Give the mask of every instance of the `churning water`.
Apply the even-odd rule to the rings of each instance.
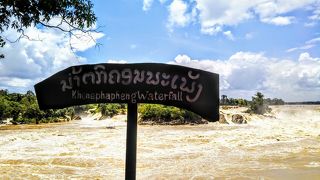
[[[320,106],[281,106],[273,107],[274,117],[251,116],[247,124],[240,125],[232,124],[223,125],[216,123],[210,123],[205,125],[161,126],[138,126],[137,174],[137,179],[212,179],[216,178],[237,179],[320,179]],[[120,116],[116,119],[110,119],[98,121],[89,116],[79,121],[57,124],[8,126],[0,126],[0,179],[124,179],[126,131],[125,116]]]

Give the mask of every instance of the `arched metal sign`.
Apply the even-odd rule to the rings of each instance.
[[[181,66],[155,63],[127,64],[99,64],[73,66],[59,72],[35,85],[35,91],[40,109],[54,109],[67,107],[75,105],[79,105],[97,103],[128,103],[128,107],[126,165],[126,179],[135,179],[136,165],[136,147],[137,125],[137,103],[148,103],[161,104],[179,107],[192,111],[210,121],[219,121],[219,75],[205,71]]]

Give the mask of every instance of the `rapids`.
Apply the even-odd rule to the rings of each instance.
[[[137,179],[212,179],[216,178],[239,179],[320,179],[320,106],[273,106],[273,116],[251,116],[247,125],[210,123],[204,125],[160,126],[138,126],[137,173]],[[0,126],[0,179],[124,179],[126,131],[126,116],[117,116],[116,118],[97,121],[90,117],[85,117],[81,120],[64,123],[34,125]]]

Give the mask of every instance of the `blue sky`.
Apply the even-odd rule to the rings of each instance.
[[[240,97],[250,99],[255,92],[260,91],[272,98],[282,98],[288,101],[299,101],[320,100],[320,0],[232,0],[228,1],[218,0],[122,0],[112,1],[94,0],[94,10],[98,18],[96,26],[101,33],[90,34],[97,42],[84,39],[68,38],[61,32],[49,29],[28,28],[26,31],[30,36],[43,37],[41,42],[22,40],[14,44],[8,44],[0,51],[6,55],[6,59],[0,62],[0,88],[15,92],[23,92],[29,89],[33,89],[33,85],[54,73],[71,65],[89,63],[119,62],[124,63],[153,62],[171,63],[198,68],[220,74],[220,93],[233,97]],[[10,30],[3,35],[10,37],[18,36],[15,31]],[[70,51],[69,42],[75,47],[75,51]],[[96,42],[102,45],[96,47]]]
[[[253,14],[251,18],[237,22],[235,25],[230,25],[226,22],[221,31],[213,35],[207,34],[201,32],[201,23],[199,19],[193,21],[184,26],[174,26],[171,31],[168,27],[169,16],[168,7],[173,1],[165,1],[162,5],[159,1],[154,0],[148,10],[143,11],[143,0],[120,0],[118,1],[94,1],[95,7],[95,11],[98,17],[98,24],[105,35],[106,36],[97,41],[103,44],[99,50],[93,48],[83,53],[84,57],[88,55],[95,61],[99,61],[102,59],[123,59],[129,62],[161,61],[164,62],[174,59],[178,54],[187,54],[193,58],[202,59],[226,59],[231,55],[239,51],[264,52],[265,55],[280,58],[297,58],[301,52],[305,52],[305,50],[297,50],[290,52],[286,51],[290,49],[304,46],[306,41],[320,37],[320,27],[318,23],[312,26],[308,26],[305,24],[314,22],[308,18],[314,12],[311,10],[306,10],[308,6],[301,6],[301,8],[278,15],[295,17],[291,24],[285,25],[278,25],[260,22],[259,15]],[[313,56],[319,56],[319,45],[306,50]],[[189,13],[193,7],[188,1],[182,1],[190,6],[186,13]],[[229,38],[223,33],[229,31],[234,39]]]

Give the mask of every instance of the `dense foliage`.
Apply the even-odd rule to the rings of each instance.
[[[31,91],[29,91],[25,94],[14,93],[10,93],[6,90],[0,90],[0,123],[4,120],[9,118],[13,124],[19,124],[40,123],[55,122],[69,120],[74,118],[75,114],[86,113],[101,113],[102,117],[112,117],[119,114],[126,114],[126,104],[90,104],[55,110],[52,109],[43,111],[39,109],[39,108],[35,94]]]
[[[250,113],[263,114],[271,111],[271,108],[267,107],[270,105],[284,105],[285,103],[282,99],[276,98],[272,99],[268,98],[264,99],[264,95],[262,93],[258,92],[252,97],[252,101],[250,101],[243,99],[239,98],[241,99],[228,98],[226,95],[222,95],[220,101],[220,105],[235,106],[249,107],[248,111],[246,111]]]
[[[240,98],[236,99],[232,98],[228,98],[226,95],[222,95],[221,99],[220,100],[220,104],[223,105],[238,106],[248,106],[249,102],[247,100]]]
[[[57,122],[61,120],[68,120],[72,119],[75,113],[73,108],[68,108],[57,110],[49,110],[43,111],[39,109],[37,102],[36,97],[32,91],[29,91],[25,94],[14,93],[10,93],[6,90],[0,90],[0,123],[5,119],[9,118],[13,124],[39,123],[48,122]]]
[[[0,122],[9,118],[13,124],[39,123],[48,122],[56,122],[74,119],[75,114],[84,113],[101,113],[101,118],[108,117],[112,117],[119,114],[126,114],[126,104],[91,104],[55,110],[52,109],[43,111],[39,109],[36,97],[32,91],[28,91],[26,94],[10,93],[6,90],[0,90]],[[155,104],[140,104],[138,109],[139,113],[140,122],[146,122],[150,121],[163,123],[175,121],[181,123],[201,123],[202,118],[198,115],[186,110],[174,107]],[[285,103],[280,99],[264,99],[264,95],[259,92],[252,97],[252,101],[248,101],[243,99],[228,99],[226,96],[221,102],[221,104],[228,105],[248,106],[249,107],[247,112],[252,113],[263,114],[272,110],[267,105],[281,105]]]
[[[176,121],[192,122],[196,121],[201,120],[201,117],[189,111],[174,107],[155,104],[141,104],[139,107],[139,117],[141,121],[159,121],[163,122]]]
[[[225,95],[222,95],[220,101],[220,105],[238,106],[241,106],[245,107],[250,105],[251,103],[252,102],[245,99],[239,98],[229,98]],[[273,99],[267,98],[265,100],[264,98],[264,103],[266,103],[268,105],[284,105],[285,103],[282,99],[276,98]]]
[[[92,26],[96,21],[96,17],[93,11],[93,5],[91,0],[0,0],[0,33],[1,33],[9,29],[14,29],[22,35],[18,38],[24,37],[28,37],[24,33],[24,29],[33,26],[39,26],[51,28],[55,28],[73,35],[73,31],[88,31],[85,29]],[[53,25],[48,22],[53,18],[57,18],[61,21]],[[5,37],[0,36],[0,47],[3,47],[5,43]],[[0,58],[4,57],[2,54]],[[65,25],[68,25],[67,29]]]
[[[256,95],[252,97],[252,102],[251,100],[250,106],[248,111],[252,113],[259,114],[265,114],[266,112],[270,112],[271,110],[272,109],[268,107],[268,105],[264,99],[263,100],[264,95],[262,93],[258,92],[255,94]]]
[[[102,116],[107,117],[112,117],[119,114],[125,114],[126,112],[126,105],[124,104],[99,104],[98,107],[98,111],[100,111]]]
[[[286,103],[281,99],[276,98],[272,99],[268,98],[263,100],[266,102],[264,103],[267,103],[269,105],[283,105]]]
[[[82,113],[89,113],[93,114],[97,113],[101,113],[101,118],[110,117],[112,117],[119,114],[125,114],[126,112],[126,104],[122,104],[114,103],[109,104],[105,103],[100,103],[102,104],[90,104],[78,106],[74,106],[75,111],[77,114]]]

